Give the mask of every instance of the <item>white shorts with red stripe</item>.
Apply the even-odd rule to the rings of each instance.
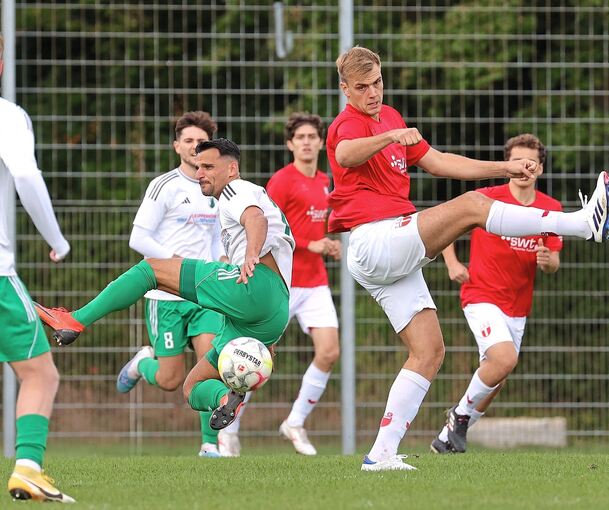
[[[505,342],[512,342],[518,354],[519,353],[525,329],[526,321],[526,317],[511,317],[505,314],[500,308],[493,304],[487,303],[468,304],[463,310],[465,317],[478,345],[480,360],[486,359],[486,351],[492,346],[498,343]]]

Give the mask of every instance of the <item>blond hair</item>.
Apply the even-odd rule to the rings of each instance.
[[[340,55],[336,61],[337,69],[340,81],[346,83],[348,78],[354,75],[360,75],[370,73],[375,65],[381,67],[381,61],[379,55],[369,49],[359,46],[355,46]]]

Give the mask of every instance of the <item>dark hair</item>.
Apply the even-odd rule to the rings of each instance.
[[[240,161],[240,150],[237,144],[232,141],[225,138],[218,138],[218,139],[199,142],[195,148],[195,152],[197,155],[207,150],[213,149],[217,149],[221,156],[228,156],[234,159],[238,162]]]
[[[518,135],[507,140],[504,147],[504,158],[507,162],[511,156],[511,152],[514,147],[525,147],[531,149],[536,149],[538,152],[538,157],[540,164],[544,164],[547,154],[547,150],[540,140],[535,135],[526,133]]]
[[[217,129],[217,125],[208,112],[200,111],[192,111],[184,114],[177,120],[175,128],[175,139],[179,140],[183,130],[188,127],[193,126],[200,128],[207,133],[209,139],[212,139],[213,135]]]
[[[319,137],[323,139],[324,133],[324,124],[320,116],[304,112],[294,112],[289,117],[284,128],[285,141],[292,140],[296,130],[303,125],[308,124],[317,130]]]

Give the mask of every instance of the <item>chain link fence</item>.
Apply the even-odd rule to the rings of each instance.
[[[186,110],[207,109],[219,123],[218,135],[233,139],[243,147],[243,176],[261,185],[290,159],[282,138],[282,126],[291,111],[306,110],[317,113],[329,123],[338,111],[339,93],[334,61],[338,54],[338,5],[319,1],[283,2],[284,43],[290,33],[294,43],[285,58],[278,58],[271,2],[201,2],[17,2],[17,98],[32,118],[37,138],[37,155],[63,228],[73,247],[70,259],[56,267],[47,260],[47,249],[22,209],[17,210],[19,271],[35,299],[52,306],[78,307],[97,293],[103,286],[140,258],[128,246],[131,223],[149,180],[177,165],[171,146],[174,120]],[[525,131],[537,134],[550,149],[540,189],[561,200],[565,209],[575,209],[577,187],[590,191],[598,171],[609,166],[606,137],[609,127],[609,8],[605,1],[438,1],[435,2],[354,2],[354,41],[382,54],[386,102],[395,107],[438,149],[481,158],[500,159],[506,138]],[[559,273],[540,276],[519,365],[488,416],[565,416],[571,442],[609,436],[609,321],[607,317],[609,262],[606,248],[567,239]],[[116,372],[147,339],[142,303],[99,322],[73,346],[53,353],[63,378],[52,422],[52,436],[85,442],[112,441],[138,448],[150,441],[198,441],[198,416],[183,404],[180,393],[166,393],[142,384],[125,397],[114,390]],[[459,307],[458,288],[450,282],[441,259],[427,266],[425,274],[438,308],[447,347],[446,360],[408,436],[427,441],[443,424],[443,410],[460,398],[477,363],[477,350]],[[405,358],[405,350],[378,306],[358,287],[356,300],[358,445],[370,444],[382,414],[388,389]],[[242,432],[246,445],[273,444],[312,356],[312,344],[293,323],[279,346],[274,378],[255,397],[243,419]],[[339,366],[323,398],[307,423],[316,444],[339,445],[340,429]],[[412,198],[423,209],[483,184],[440,180],[413,168]],[[340,307],[339,266],[328,264],[336,303]],[[322,153],[321,169],[329,165]],[[465,258],[466,242],[458,248]]]

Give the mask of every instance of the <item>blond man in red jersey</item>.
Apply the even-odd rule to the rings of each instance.
[[[422,274],[422,268],[458,237],[477,226],[495,234],[509,236],[524,236],[549,232],[602,242],[608,238],[607,203],[609,192],[609,175],[605,172],[600,173],[595,191],[586,206],[572,214],[522,207],[493,200],[477,192],[469,192],[455,199],[418,213],[409,198],[410,180],[407,169],[415,164],[434,176],[470,180],[500,177],[534,179],[537,164],[530,159],[502,162],[482,161],[436,150],[427,143],[416,128],[408,128],[399,112],[383,103],[383,85],[380,56],[366,48],[354,47],[336,59],[340,85],[349,103],[329,127],[326,145],[335,185],[329,201],[332,211],[329,221],[329,232],[351,231],[347,259],[350,273],[378,302],[408,350],[408,357],[390,390],[376,441],[362,463],[363,471],[406,470],[416,469],[397,455],[398,446],[415,417],[444,357],[444,344],[434,304]]]

